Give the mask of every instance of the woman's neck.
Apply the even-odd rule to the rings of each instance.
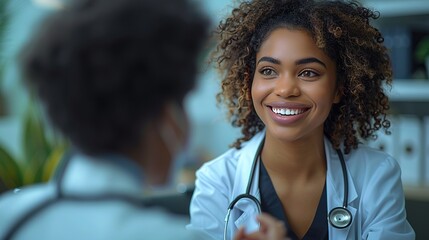
[[[306,139],[294,141],[286,141],[275,138],[267,132],[263,149],[261,155],[262,160],[270,175],[274,175],[283,179],[288,182],[299,181],[306,181],[319,176],[326,173],[326,165],[323,134],[318,136],[314,135]]]

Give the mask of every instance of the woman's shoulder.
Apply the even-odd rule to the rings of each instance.
[[[378,162],[379,161],[389,161],[394,160],[393,156],[383,151],[369,146],[364,144],[359,144],[357,148],[352,150],[348,155],[355,158],[357,157],[362,158],[366,160],[374,162],[374,161]]]
[[[352,169],[366,171],[368,175],[375,171],[380,171],[381,169],[385,169],[388,171],[399,171],[400,167],[398,161],[392,156],[387,153],[382,151],[378,149],[373,148],[363,144],[360,144],[358,147],[345,156],[348,165],[350,165]]]
[[[215,158],[203,164],[201,168],[197,172],[197,174],[223,175],[226,174],[230,176],[235,172],[237,167],[245,165],[251,165],[253,159],[256,153],[258,147],[264,136],[264,132],[260,132],[247,142],[246,141],[240,149],[235,148],[231,148],[222,154]]]
[[[232,148],[230,149],[229,149],[225,152],[217,157],[203,164],[199,170],[198,169],[197,174],[205,173],[206,174],[210,173],[213,174],[221,174],[225,172],[227,170],[235,170],[237,165],[238,160],[243,150],[244,149],[240,149]]]

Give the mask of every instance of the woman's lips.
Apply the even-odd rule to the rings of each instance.
[[[274,103],[268,104],[266,105],[269,110],[271,118],[276,122],[279,124],[284,125],[295,123],[297,121],[305,117],[307,112],[311,108],[308,105],[299,103],[283,103],[278,102],[280,103]]]

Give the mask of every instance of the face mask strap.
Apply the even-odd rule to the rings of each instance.
[[[164,186],[157,186],[157,188],[171,188],[177,179],[178,174],[180,169],[188,157],[187,147],[186,141],[183,140],[175,130],[172,124],[165,120],[158,128],[159,133],[161,138],[170,154],[171,158],[171,162],[169,178]],[[168,110],[171,118],[182,132],[185,136],[186,132],[186,119],[183,111],[178,104],[170,104],[170,105]]]
[[[173,128],[170,123],[165,123],[159,127],[159,132],[162,139],[168,149],[167,149],[173,158],[180,152],[181,146],[180,142],[180,138],[176,132]],[[184,135],[186,132],[186,122],[185,124],[186,119],[183,111],[176,102],[168,104],[168,110],[171,116],[171,119],[176,122],[176,124],[183,133]]]
[[[176,122],[178,127],[179,127],[182,132],[182,133],[186,133],[187,129],[186,117],[184,111],[182,107],[181,108],[177,102],[173,102],[169,104],[169,110],[171,114],[174,118],[173,118]]]
[[[174,158],[174,157],[179,150],[180,147],[178,146],[179,138],[175,132],[170,124],[164,124],[164,126],[160,127],[159,130],[160,135],[162,140],[165,144],[172,158]]]

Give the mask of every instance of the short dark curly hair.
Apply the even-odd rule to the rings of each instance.
[[[205,41],[209,24],[208,19],[194,4],[186,0],[75,0],[63,9],[53,13],[44,20],[40,28],[21,52],[21,65],[24,79],[35,91],[45,105],[51,121],[76,147],[89,154],[95,154],[120,150],[137,145],[140,138],[143,124],[159,115],[165,103],[171,101],[182,103],[184,96],[194,87],[197,71],[197,58]]]
[[[255,0],[241,2],[238,7],[232,10],[232,14],[219,24],[216,34],[219,39],[217,47],[213,53],[213,59],[222,75],[221,91],[217,96],[218,103],[223,103],[227,106],[233,126],[241,128],[243,136],[235,141],[233,147],[240,148],[243,142],[247,141],[264,128],[264,124],[257,115],[253,106],[251,96],[251,89],[255,67],[256,54],[265,38],[276,28],[283,27],[308,31],[312,35],[317,46],[335,61],[337,66],[337,85],[340,90],[342,97],[338,104],[334,104],[324,126],[325,133],[337,150],[343,143],[346,153],[357,147],[360,138],[366,139],[375,135],[375,131],[383,127],[387,133],[390,123],[386,116],[389,106],[388,98],[383,90],[383,83],[390,85],[392,80],[392,71],[388,51],[382,43],[384,41],[380,32],[370,24],[370,20],[378,18],[380,14],[364,7],[357,2],[304,0]]]

